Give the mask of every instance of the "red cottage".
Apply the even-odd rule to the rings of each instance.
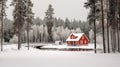
[[[83,33],[71,33],[69,37],[68,37],[66,41],[68,46],[75,46],[88,45],[89,40],[88,40],[87,36]]]

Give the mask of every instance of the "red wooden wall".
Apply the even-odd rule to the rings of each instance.
[[[74,41],[76,42],[71,41],[67,41],[67,45],[69,46],[72,45],[77,46],[84,45],[88,45],[88,41],[89,42],[86,36],[84,35],[78,40],[80,41]],[[70,38],[73,39],[78,38],[73,35],[71,35]]]

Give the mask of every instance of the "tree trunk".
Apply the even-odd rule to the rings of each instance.
[[[109,27],[108,18],[107,21],[107,41],[108,49],[108,53],[110,53],[110,49],[109,40]]]
[[[45,42],[45,25],[43,25],[43,42]]]
[[[112,26],[111,29],[111,49],[113,52],[113,37]]]
[[[94,45],[95,53],[97,53],[96,46],[97,48],[96,41],[96,23],[94,19]]]
[[[117,21],[117,34],[118,38],[117,36],[118,41],[118,52],[120,52],[120,48],[119,47],[120,47],[119,43],[120,45],[119,40],[120,42],[119,37],[119,31],[120,23],[119,25],[120,21],[120,1],[118,0],[117,1],[117,12],[118,16]]]
[[[110,53],[110,49],[109,42],[109,29],[108,16],[108,0],[106,0],[106,4],[107,14],[107,43],[108,47],[107,45],[108,49],[108,53]]]
[[[19,15],[21,15],[19,12],[18,21],[18,50],[20,50],[21,46],[21,29],[20,24],[21,20],[21,16]],[[21,0],[18,0],[18,4],[21,5]],[[17,7],[19,7],[18,5]],[[18,11],[20,12],[20,10]]]
[[[48,38],[48,42],[51,42],[49,43],[53,42],[52,33],[52,27],[48,25],[47,27],[48,29],[48,34],[49,34]],[[52,23],[52,22],[51,21],[51,23]]]
[[[118,21],[119,23],[118,17],[119,19],[118,15],[119,17],[119,2],[120,1],[116,0],[116,5],[117,3],[116,8],[116,17],[117,27],[116,25],[117,29],[116,27],[117,31],[117,41],[116,45],[117,43],[117,48],[116,48],[119,53],[119,25]]]
[[[21,37],[20,39],[21,35],[20,32],[21,34],[20,27],[20,22],[19,20],[18,27],[18,50],[20,50],[21,46]]]
[[[103,50],[105,54],[106,52],[106,47],[105,42],[104,29],[104,19],[103,6],[103,0],[101,0],[101,7],[102,19],[102,26],[103,38]]]
[[[116,41],[115,37],[116,39],[116,34],[115,29],[112,28],[111,31],[112,35],[111,33],[111,40],[112,50],[115,54]]]
[[[28,49],[29,51],[29,22],[27,22],[27,39]]]
[[[30,46],[29,45],[29,19],[27,19],[27,39],[28,49],[28,51]],[[28,12],[29,8],[28,10],[29,7],[28,2],[29,4],[29,0],[27,0],[27,14]],[[29,15],[27,15],[27,18],[29,18]]]
[[[95,0],[94,1],[94,52],[97,53],[96,46],[96,20],[95,17],[96,19],[95,15],[96,11],[95,4]]]
[[[116,50],[116,29],[113,29],[113,51],[115,54]]]
[[[3,8],[4,10],[3,5],[3,0],[2,2],[2,6],[1,10],[2,8],[1,13],[1,51],[3,51]]]
[[[118,42],[118,52],[120,52],[119,45],[119,21],[117,21],[118,25],[117,26],[117,35],[118,37],[117,36]]]
[[[119,16],[119,17],[118,21],[119,19],[118,24],[119,24],[118,29],[118,37],[119,35],[118,42],[118,46],[119,44],[118,49],[119,47],[118,51],[120,52],[120,38],[119,33],[120,35],[119,31],[120,33],[120,0],[119,1],[119,14],[118,12]]]

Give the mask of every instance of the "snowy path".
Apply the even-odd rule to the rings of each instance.
[[[0,52],[0,67],[120,67],[120,54],[94,54],[93,52],[89,52],[73,51],[43,51],[32,48],[31,47],[29,51],[24,48],[26,47],[22,48],[19,52],[18,50],[13,50],[9,51],[5,50],[4,52]]]

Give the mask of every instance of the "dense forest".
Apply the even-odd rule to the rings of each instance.
[[[65,42],[66,38],[68,37],[70,33],[74,32],[77,33],[75,32],[79,33],[84,32],[89,38],[89,33],[91,30],[89,28],[89,24],[87,22],[83,22],[79,20],[80,21],[75,20],[75,19],[70,21],[67,17],[66,20],[63,20],[59,18],[54,18],[53,22],[54,21],[52,29],[53,39],[53,41],[57,41],[60,40]],[[36,43],[44,42],[48,42],[48,37],[47,39],[48,35],[47,30],[47,25],[44,23],[46,23],[44,18],[43,20],[38,17],[34,19],[33,18],[33,23],[31,25],[29,33],[30,41],[31,43],[38,42]],[[18,37],[17,36],[16,34],[15,36],[14,29],[13,21],[6,18],[4,20],[4,38],[5,42],[11,42],[15,43],[13,42],[17,43],[17,39],[14,39]],[[22,43],[28,42],[26,41],[27,39],[26,40],[27,36],[27,30],[26,23],[23,27],[22,34]]]
[[[94,42],[95,46],[95,54],[97,51],[97,47],[96,49],[97,43],[102,43],[103,45],[103,51],[104,53],[109,52],[107,53],[114,52],[120,52],[120,35],[119,37],[120,31],[120,1],[118,0],[87,0],[87,2],[83,4],[85,8],[90,10],[88,15],[88,19],[85,21],[77,20],[75,19],[71,20],[68,18],[67,17],[64,21],[63,19],[54,17],[55,12],[53,11],[55,10],[52,5],[53,4],[48,5],[48,9],[45,13],[45,15],[44,19],[38,18],[40,17],[35,18],[33,13],[32,8],[34,5],[31,1],[32,0],[12,0],[12,2],[10,6],[12,6],[14,7],[13,14],[13,20],[9,20],[6,15],[5,11],[7,7],[6,4],[7,0],[0,0],[0,27],[1,43],[1,47],[3,46],[3,42],[14,43],[18,43],[18,49],[20,49],[21,45],[21,43],[28,43],[28,47],[30,42],[31,43],[51,42],[60,41],[58,40],[65,42],[70,33],[85,33],[91,42]],[[2,47],[1,50],[3,50]]]
[[[85,7],[88,9],[89,7],[90,11],[90,12],[88,16],[88,20],[90,24],[94,26],[94,36],[95,34],[94,38],[95,50],[96,48],[96,37],[97,27],[96,29],[97,25],[97,21],[98,22],[102,24],[101,28],[102,30],[102,34],[103,40],[102,38],[103,42],[103,52],[106,53],[106,52],[110,53],[112,50],[112,52],[116,52],[116,51],[120,52],[120,48],[119,44],[120,40],[119,41],[120,35],[119,37],[120,32],[119,34],[120,30],[120,1],[118,0],[86,0],[89,1],[85,3]],[[95,51],[96,53],[96,50]]]

